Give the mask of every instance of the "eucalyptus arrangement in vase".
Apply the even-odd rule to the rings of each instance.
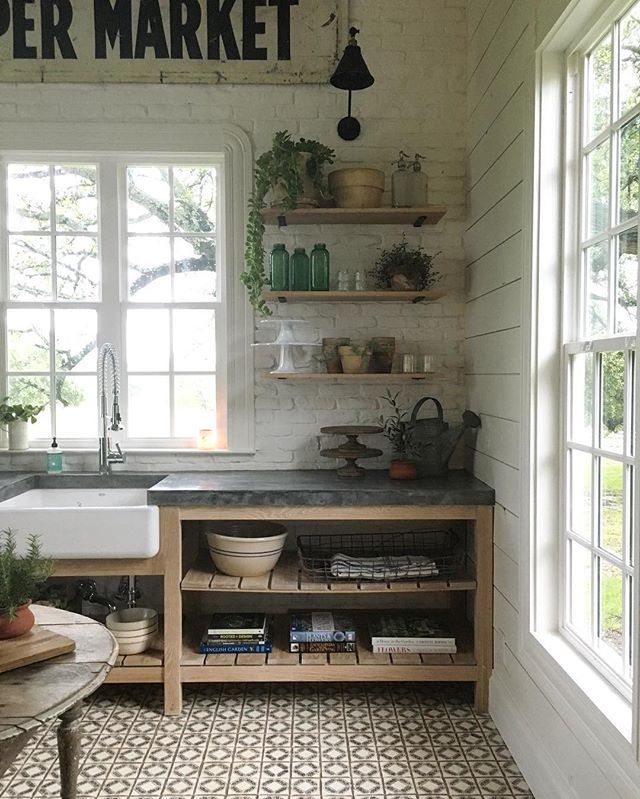
[[[317,141],[303,138],[295,141],[288,131],[280,131],[275,134],[271,148],[257,159],[254,174],[254,189],[249,201],[245,245],[245,270],[240,277],[247,289],[251,304],[263,315],[272,315],[261,294],[266,281],[264,271],[265,250],[263,245],[264,227],[262,212],[266,205],[265,198],[272,191],[274,204],[286,211],[302,206],[318,206],[320,198],[327,196],[327,191],[324,176],[324,166],[333,163],[335,155],[333,150]]]
[[[384,415],[380,416],[379,421],[383,428],[383,434],[391,443],[394,454],[398,456],[391,460],[389,474],[392,479],[415,479],[417,475],[417,467],[415,462],[412,458],[421,456],[423,449],[422,445],[414,439],[414,429],[409,417],[409,412],[401,409],[398,399],[400,392],[393,394],[387,389],[387,394],[382,399],[391,407],[391,414],[385,418]]]
[[[41,413],[45,406],[37,406],[29,404],[14,403],[10,403],[7,396],[0,403],[0,426],[8,431],[9,445],[9,449],[14,450],[23,450],[28,448],[28,423],[35,423],[37,420],[37,416]]]

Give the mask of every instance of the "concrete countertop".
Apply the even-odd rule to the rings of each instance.
[[[163,506],[234,506],[288,506],[323,505],[331,506],[398,505],[493,505],[496,493],[489,486],[463,471],[452,471],[447,478],[428,478],[411,481],[390,480],[386,471],[369,471],[363,480],[351,480],[340,478],[331,470],[281,470],[277,471],[174,472],[148,490],[148,503]]]
[[[271,471],[184,472],[161,475],[138,472],[118,472],[106,477],[93,473],[65,473],[61,475],[10,472],[0,473],[0,501],[34,488],[136,488],[147,488],[147,503],[163,506],[245,506],[249,505],[290,506],[325,505],[329,506],[402,505],[493,505],[496,493],[489,486],[463,471],[452,471],[447,478],[427,478],[411,481],[390,480],[386,471],[370,470],[362,481],[338,478],[332,470],[278,470]]]

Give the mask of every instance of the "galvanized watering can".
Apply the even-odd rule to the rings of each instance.
[[[411,439],[415,449],[418,453],[417,460],[419,476],[446,476],[448,472],[448,462],[458,442],[466,429],[479,427],[481,423],[480,417],[468,409],[464,411],[462,417],[462,424],[453,428],[444,420],[442,406],[438,399],[431,397],[423,397],[416,404],[412,411],[410,419],[407,425],[412,432]],[[423,405],[429,401],[433,402],[437,412],[437,416],[423,419],[416,418]]]

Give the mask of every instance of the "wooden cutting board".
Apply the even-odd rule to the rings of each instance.
[[[76,642],[65,636],[47,630],[36,625],[27,633],[14,639],[0,640],[0,673],[45,660],[74,651],[76,647]]]

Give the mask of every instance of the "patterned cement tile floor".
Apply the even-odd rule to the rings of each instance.
[[[183,715],[176,717],[162,716],[162,691],[156,686],[105,686],[86,703],[83,721],[83,754],[78,794],[83,799],[143,797],[193,799],[268,799],[275,796],[290,799],[380,799],[423,799],[533,797],[490,717],[474,714],[466,687],[419,684],[333,684],[186,686]],[[59,797],[59,783],[54,724],[30,744],[0,782],[0,798],[5,799]]]

